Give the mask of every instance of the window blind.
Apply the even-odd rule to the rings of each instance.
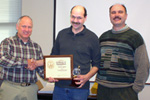
[[[21,13],[21,0],[0,0],[0,23],[5,23],[16,22],[16,20],[20,17]]]
[[[16,23],[18,19],[21,15],[21,7],[22,9],[21,4],[22,0],[0,0],[0,42],[4,39],[13,35],[16,33]]]

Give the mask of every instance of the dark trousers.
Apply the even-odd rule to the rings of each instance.
[[[1,85],[3,81],[3,80],[0,79],[0,88],[1,86]]]
[[[133,87],[119,88],[111,88],[105,87],[101,85],[98,85],[97,98],[97,100],[138,100],[138,94],[131,88]]]

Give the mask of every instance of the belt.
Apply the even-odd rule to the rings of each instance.
[[[30,84],[32,83],[28,83],[24,82],[18,83],[10,81],[5,81],[7,82],[14,85],[18,85],[24,87],[32,85]]]

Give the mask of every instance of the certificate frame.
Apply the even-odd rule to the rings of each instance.
[[[53,79],[64,80],[71,80],[73,76],[72,72],[73,68],[73,55],[50,55],[48,56],[44,56],[44,77],[46,80],[50,77],[55,78]]]

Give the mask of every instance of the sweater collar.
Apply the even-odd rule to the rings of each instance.
[[[126,26],[121,29],[117,31],[116,32],[113,28],[112,30],[112,34],[113,32],[115,34],[124,32],[130,29],[130,26],[129,28],[127,24]]]

